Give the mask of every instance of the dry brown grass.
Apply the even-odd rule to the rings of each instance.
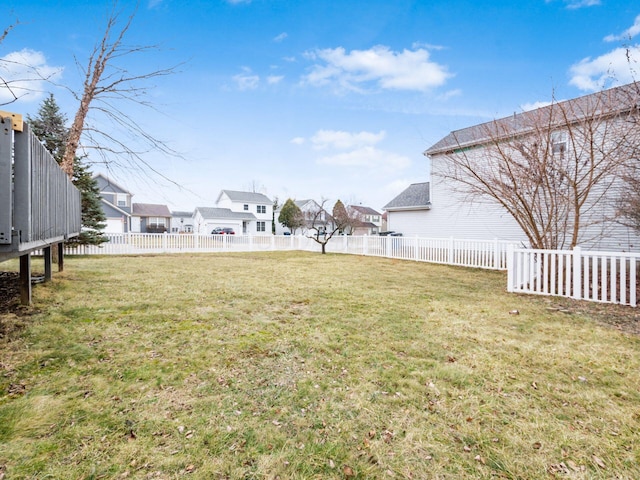
[[[0,381],[0,466],[9,478],[269,478],[640,478],[639,434],[640,374],[639,338],[599,324],[605,316],[583,305],[505,294],[502,273],[362,257],[290,253],[68,258],[65,272],[35,290],[35,310],[25,330],[0,344],[2,374]]]

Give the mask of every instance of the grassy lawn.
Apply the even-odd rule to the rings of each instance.
[[[0,313],[0,322],[25,325],[0,340],[0,479],[196,478],[208,479],[473,478],[562,478],[581,479],[640,478],[640,338],[600,324],[583,305],[578,311],[559,311],[554,300],[505,294],[505,274],[368,257],[285,252],[281,253],[66,258],[65,272],[54,275],[54,282],[35,287],[32,314]]]

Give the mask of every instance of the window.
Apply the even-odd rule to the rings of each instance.
[[[127,205],[127,195],[125,194],[116,194],[116,199],[118,208],[119,207],[126,207]]]
[[[559,154],[561,157],[567,150],[567,137],[566,132],[554,132],[551,136],[552,150],[553,154]]]
[[[244,204],[244,211],[248,211],[249,210],[249,206],[248,204]]]
[[[160,217],[149,217],[147,220],[147,224],[146,229],[148,233],[164,233],[167,231],[166,224],[166,218]]]
[[[265,232],[266,230],[266,222],[262,221],[258,221],[257,224],[257,229],[255,229],[259,232]]]
[[[259,213],[265,214],[266,212],[266,206],[264,205],[258,205],[257,208],[257,213],[261,214]]]
[[[166,218],[160,217],[149,217],[148,222],[148,224],[152,225],[161,226],[166,226]]]

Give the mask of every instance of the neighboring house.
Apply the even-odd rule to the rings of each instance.
[[[483,239],[500,239],[527,243],[527,237],[511,215],[495,201],[475,198],[471,201],[458,183],[445,177],[454,155],[472,155],[476,158],[483,158],[488,148],[487,125],[505,126],[512,139],[514,130],[524,139],[533,134],[526,130],[517,131],[519,125],[530,125],[534,115],[544,118],[553,117],[552,105],[538,109],[497,120],[493,123],[477,125],[452,132],[423,153],[430,158],[432,175],[430,208],[414,212],[412,219],[415,225],[410,232],[426,236]],[[620,183],[612,183],[596,194],[582,220],[580,246],[591,249],[622,251],[639,250],[640,239],[634,230],[611,220],[617,214],[615,205]],[[608,108],[597,113],[606,117],[609,111],[612,121],[625,121],[619,113],[635,107],[618,99],[632,97],[622,95],[626,86],[558,103],[566,106],[565,111],[572,111],[573,105],[579,112],[582,105],[599,104],[601,98],[614,99],[614,101],[601,101]],[[403,220],[400,224],[396,223],[396,204],[395,200],[385,207],[389,213],[389,229],[401,231],[408,227],[408,221]],[[564,133],[563,143],[553,140],[553,153],[563,155],[567,148],[572,148]],[[569,124],[566,118],[561,122],[553,123],[551,132],[560,132],[557,138],[562,140],[562,132]],[[577,117],[567,119],[572,124],[581,120]],[[611,95],[606,98],[598,95]]]
[[[219,209],[227,209],[236,214],[235,220],[238,222],[239,227],[235,230],[237,234],[262,235],[272,235],[273,201],[263,194],[254,192],[248,192],[228,190],[222,190],[219,195],[216,201],[216,207]],[[231,225],[225,225],[222,224],[214,226],[226,227]]]
[[[171,233],[193,233],[193,219],[194,211],[171,211]]]
[[[374,209],[366,206],[357,206],[351,205],[346,208],[350,211],[350,214],[356,216],[356,222],[351,233],[353,235],[378,235],[382,229],[382,214]]]
[[[138,233],[163,233],[171,231],[171,213],[166,205],[158,204],[134,203],[132,207],[131,222],[131,232]]]
[[[193,218],[193,229],[195,233],[202,234],[210,234],[216,228],[232,228],[235,234],[240,234],[245,233],[242,226],[256,222],[256,218],[252,213],[248,213],[235,212],[228,208],[202,207],[196,207]]]
[[[106,222],[105,233],[125,233],[130,231],[132,208],[132,194],[109,178],[102,174],[96,174],[95,178],[100,193],[101,205],[106,217]]]
[[[442,236],[431,230],[429,223],[430,219],[429,212],[431,208],[430,186],[429,182],[412,184],[382,208],[386,211],[386,231],[390,231],[401,234],[404,236]]]

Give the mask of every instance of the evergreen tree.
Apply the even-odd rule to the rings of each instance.
[[[68,135],[68,129],[65,125],[67,121],[66,116],[61,112],[52,93],[42,103],[35,118],[27,115],[27,121],[31,127],[34,133],[56,160],[60,164],[64,155],[66,142]]]
[[[72,181],[74,185],[78,188],[81,194],[81,209],[82,229],[80,235],[72,239],[70,243],[86,245],[99,245],[109,240],[103,235],[103,231],[106,225],[106,217],[101,205],[99,188],[97,182],[86,165],[76,158],[74,165],[74,173]]]
[[[74,167],[72,181],[81,193],[81,207],[82,229],[80,236],[73,239],[71,243],[98,245],[108,241],[103,235],[106,219],[100,203],[99,188],[88,167],[77,156],[74,160]],[[34,133],[56,160],[60,165],[64,156],[69,129],[65,126],[67,121],[66,117],[61,111],[51,93],[42,103],[35,118],[27,116],[27,120]]]
[[[301,210],[290,197],[283,205],[278,218],[278,222],[289,229],[293,235],[297,229],[305,225],[305,221],[304,216]]]

